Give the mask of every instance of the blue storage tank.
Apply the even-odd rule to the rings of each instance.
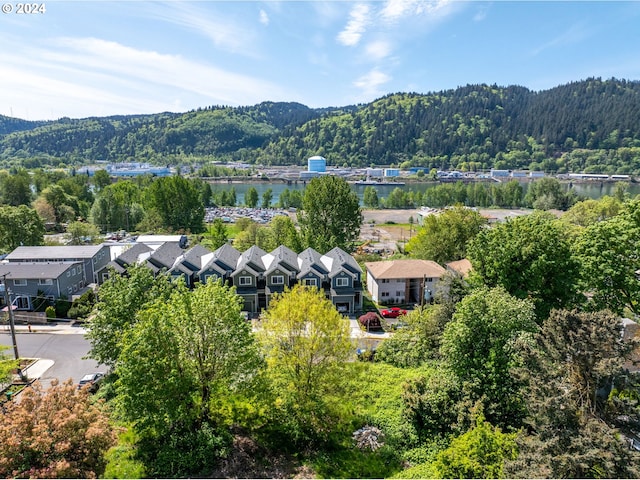
[[[321,156],[313,156],[308,159],[308,172],[317,172],[322,173],[326,172],[326,159]]]

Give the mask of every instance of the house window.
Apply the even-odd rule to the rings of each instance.
[[[20,309],[30,309],[30,301],[29,297],[23,296],[19,296],[21,297],[16,297],[13,304],[14,304],[15,308]]]
[[[284,283],[284,276],[282,275],[275,275],[271,277],[271,283],[274,285],[283,285]]]
[[[53,280],[51,279],[39,279],[38,282],[39,285],[51,285],[53,284]]]
[[[69,269],[66,273],[66,277],[69,278],[71,274],[71,272]]]
[[[403,296],[403,292],[399,291],[396,291],[396,297],[401,297]]]
[[[242,286],[252,285],[252,277],[248,276],[242,276],[240,277],[239,278],[239,285]]]
[[[433,282],[433,278],[425,278],[425,281],[429,283],[432,283]]]
[[[390,296],[390,292],[381,292],[381,297],[388,297]]]
[[[349,286],[349,279],[345,277],[339,277],[341,278],[336,278],[336,287],[345,287]]]
[[[13,282],[15,287],[16,286],[26,286],[27,284],[27,280],[25,279],[16,279]]]
[[[306,286],[311,286],[316,287],[317,285],[317,279],[313,278],[306,278],[303,280],[303,284]]]
[[[388,279],[382,279],[380,283],[385,284],[385,283],[389,283],[391,281]]]

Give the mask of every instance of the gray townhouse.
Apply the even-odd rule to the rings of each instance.
[[[0,276],[3,280],[0,294],[4,295],[4,288],[8,289],[10,301],[16,310],[24,310],[31,311],[42,301],[53,302],[59,299],[69,299],[85,287],[84,271],[82,262],[36,263],[13,263],[0,264]]]
[[[111,259],[109,248],[103,245],[84,245],[82,246],[20,246],[6,256],[5,261],[10,264],[19,263],[42,263],[51,264],[79,262],[82,266],[83,279],[86,285],[99,282],[97,272],[107,265]]]

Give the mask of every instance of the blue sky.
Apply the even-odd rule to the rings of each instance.
[[[13,12],[0,14],[0,114],[32,120],[189,110],[214,105],[253,105],[262,101],[296,101],[315,108],[369,102],[391,92],[428,93],[475,83],[524,86],[537,91],[589,77],[640,79],[640,2],[552,2],[381,0],[372,2],[340,1],[172,1],[45,0],[46,13],[16,14],[17,2],[2,0]]]

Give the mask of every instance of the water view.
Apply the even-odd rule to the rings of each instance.
[[[276,182],[268,182],[231,183],[214,183],[211,185],[214,193],[234,188],[238,199],[238,205],[244,203],[244,196],[246,192],[250,187],[254,187],[257,191],[260,198],[264,192],[271,188],[273,195],[272,204],[277,204],[281,193],[286,189],[303,191],[306,185],[302,183],[287,184]],[[563,183],[566,189],[573,188],[579,196],[596,199],[606,195],[612,195],[616,184],[613,182],[595,182],[593,183]],[[379,198],[386,198],[395,187],[407,191],[411,190],[415,192],[423,193],[428,189],[440,185],[440,183],[431,182],[427,183],[411,183],[403,185],[394,185],[392,182],[387,185],[379,185],[375,186]],[[633,196],[640,194],[640,184],[634,183],[629,183],[628,192]],[[351,185],[362,203],[363,196],[366,185]],[[528,183],[523,182],[522,184],[526,190]]]

